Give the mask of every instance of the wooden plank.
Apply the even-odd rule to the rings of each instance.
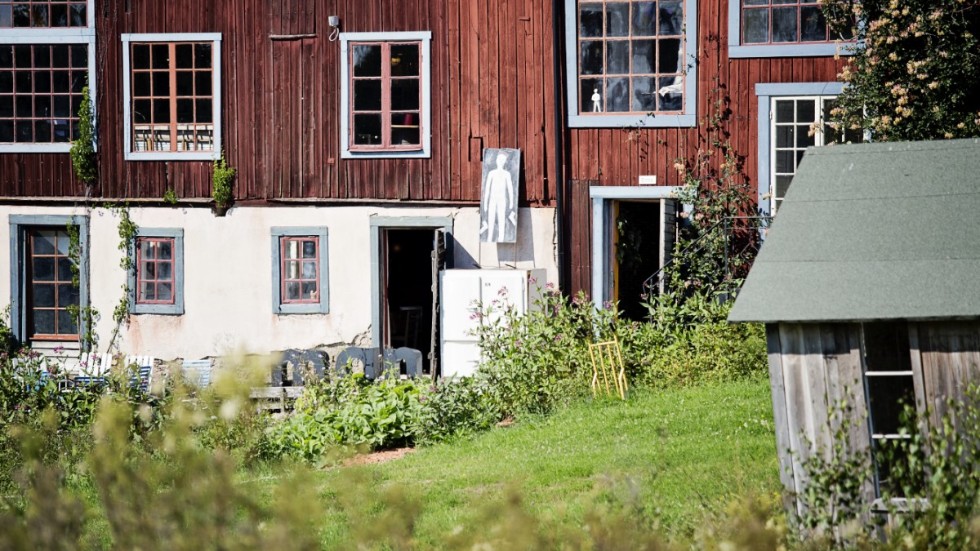
[[[767,345],[767,352],[771,389],[771,394],[777,451],[779,462],[779,477],[784,489],[783,495],[784,509],[799,514],[800,510],[796,508],[793,495],[799,492],[793,466],[793,452],[790,434],[791,428],[789,422],[784,373],[784,368],[782,364],[780,333],[778,326],[768,323],[766,327]]]

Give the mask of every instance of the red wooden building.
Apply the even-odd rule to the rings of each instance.
[[[432,272],[441,257],[452,267],[544,268],[569,291],[584,289],[600,300],[634,300],[629,279],[658,268],[673,235],[675,160],[694,154],[718,88],[731,100],[731,143],[746,160],[747,177],[759,186],[760,208],[779,199],[805,146],[834,139],[821,123],[836,92],[837,46],[813,3],[779,4],[756,0],[398,0],[248,0],[242,1],[24,0],[0,3],[0,213],[7,218],[10,269],[0,273],[0,285],[9,289],[14,333],[37,347],[76,346],[83,335],[70,306],[91,307],[103,313],[94,330],[105,342],[113,330],[110,313],[126,285],[131,315],[117,343],[128,350],[166,357],[207,357],[240,348],[257,351],[341,343],[414,344],[434,326]],[[487,148],[521,149],[517,243],[482,243],[479,207],[483,154]],[[86,79],[96,107],[98,180],[90,186],[75,180],[68,152]],[[212,164],[222,154],[236,171],[234,207],[222,218],[210,212]],[[616,253],[620,222],[639,224],[650,248],[642,263],[622,267]],[[119,268],[119,212],[103,208],[105,203],[126,204],[138,230],[130,273]],[[80,254],[71,254],[69,225],[78,229]],[[81,284],[71,282],[71,262],[81,266]]]

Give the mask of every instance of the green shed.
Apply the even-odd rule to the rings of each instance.
[[[854,420],[847,440],[854,453],[872,453],[882,440],[903,437],[898,430],[902,402],[913,403],[935,423],[944,414],[947,397],[961,398],[970,382],[980,382],[980,140],[967,140],[839,145],[808,150],[729,316],[731,322],[765,322],[781,481],[788,491],[799,494],[807,483],[802,465],[813,453],[829,453],[834,403],[845,401]],[[874,477],[863,490],[869,501],[879,498],[888,482],[887,468],[876,464]]]

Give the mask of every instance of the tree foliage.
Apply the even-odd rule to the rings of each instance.
[[[980,96],[976,92],[980,85],[980,3],[975,0],[824,0],[824,11],[831,26],[838,32],[860,20],[855,32],[859,45],[855,54],[843,68],[839,76],[846,85],[833,117],[846,128],[871,130],[876,141],[891,141],[962,138],[980,135]]]

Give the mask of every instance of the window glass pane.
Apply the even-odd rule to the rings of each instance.
[[[912,376],[875,376],[867,378],[869,397],[869,407],[874,434],[897,434],[902,425],[900,421],[904,405],[914,405],[914,392]]]
[[[659,96],[660,110],[665,111],[679,111],[682,107],[682,99],[683,77],[668,77],[659,79],[659,85],[658,94]]]
[[[169,44],[151,44],[151,66],[155,69],[169,69]]]
[[[683,13],[681,1],[671,0],[662,0],[659,4],[659,33],[662,35],[680,35],[682,30],[683,22]]]
[[[796,122],[806,122],[811,123],[816,121],[816,110],[815,101],[811,99],[797,101],[797,117]]]
[[[285,295],[284,300],[300,300],[300,282],[287,282],[285,286]]]
[[[657,34],[657,2],[632,2],[633,11],[631,21],[632,36],[653,36]]]
[[[606,80],[607,97],[606,100],[606,110],[612,112],[626,112],[630,110],[629,78],[611,78]]]
[[[629,2],[611,2],[606,5],[606,37],[625,37],[629,35]]]
[[[43,310],[35,309],[33,312],[33,321],[32,334],[56,334],[55,321],[55,310]]]
[[[87,26],[87,16],[86,18],[87,6],[83,3],[75,3],[70,6],[70,25],[74,27],[82,27]],[[53,11],[58,6],[52,6]]]
[[[633,73],[650,73],[654,72],[654,61],[656,53],[656,42],[653,40],[631,40],[632,52],[632,69]]]
[[[582,79],[580,83],[581,112],[602,112],[602,98],[604,94],[604,88],[601,79]]]
[[[820,6],[807,6],[801,8],[801,41],[827,41],[827,25]]]
[[[773,8],[772,13],[772,26],[773,42],[794,42],[798,40],[797,31],[797,27],[798,7],[792,7],[784,8]]]
[[[681,44],[679,39],[665,39],[659,41],[658,72],[664,74],[675,73],[679,72],[679,64],[680,60]]]
[[[36,121],[34,131],[34,140],[37,142],[51,142],[51,122],[46,120],[44,121]]]
[[[55,290],[56,286],[53,284],[46,284],[34,283],[32,286],[32,304],[36,307],[55,307]]]
[[[155,283],[151,282],[143,282],[140,286],[140,292],[139,301],[152,301],[156,300],[156,287]]]
[[[353,62],[353,76],[381,76],[381,45],[355,45],[352,50]]]
[[[776,193],[777,197],[781,198],[785,196],[792,181],[793,176],[783,175],[776,175]]]
[[[72,335],[78,333],[77,324],[77,320],[68,310],[58,310],[58,322],[57,333],[61,335]]]
[[[742,13],[742,41],[747,44],[758,43],[767,43],[769,31],[769,9],[745,9]]]
[[[420,104],[420,88],[418,79],[396,79],[391,81],[391,109],[398,111],[415,111],[419,110]]]
[[[794,153],[791,149],[790,151],[776,151],[776,172],[781,173],[791,173],[795,172],[795,168],[796,166]]]
[[[158,258],[166,260],[172,259],[173,240],[163,240],[157,242]]]
[[[194,73],[191,71],[176,71],[176,94],[179,96],[193,96],[194,92]]]
[[[210,96],[212,93],[212,84],[213,76],[211,72],[204,72],[198,71],[195,75],[195,93],[199,96]]]
[[[800,148],[806,148],[815,145],[815,136],[813,135],[811,126],[807,125],[798,125],[796,128],[796,146]]]
[[[194,64],[196,69],[208,69],[212,68],[213,62],[212,44],[208,43],[198,43],[194,45],[195,59]]]
[[[302,264],[302,279],[315,279],[317,276],[316,261],[304,261]]]
[[[58,286],[58,308],[66,308],[69,306],[79,306],[79,292],[78,288],[71,284],[62,284]]]
[[[317,282],[303,282],[301,286],[302,300],[315,300],[317,292]]]
[[[47,5],[32,5],[31,22],[33,27],[49,27],[49,11]]]
[[[629,41],[610,41],[606,43],[606,74],[629,74]]]
[[[151,95],[151,82],[149,73],[139,72],[141,73],[134,73],[132,77],[133,87],[133,97],[146,97]]]
[[[13,7],[13,27],[30,27],[30,12],[28,4],[15,4]]]
[[[381,114],[355,114],[353,118],[354,120],[353,128],[354,138],[354,143],[362,145],[373,145],[381,143]]]
[[[169,96],[170,92],[170,76],[168,72],[154,72],[152,75],[152,85],[153,95],[158,97]]]
[[[656,110],[656,95],[655,85],[656,79],[652,77],[638,77],[633,79],[633,101],[632,110],[635,112],[651,112]]]
[[[149,68],[150,50],[148,44],[134,44],[132,47],[132,54],[131,64],[134,69],[145,69]]]
[[[157,275],[158,279],[163,280],[169,280],[173,279],[172,266],[172,262],[158,262],[157,265]]]
[[[182,69],[188,69],[193,68],[194,62],[194,45],[190,44],[175,44],[175,63],[177,68]]]
[[[381,98],[382,92],[382,80],[370,79],[368,80],[355,80],[353,85],[354,101],[354,111],[380,111],[382,108],[382,102]]]
[[[602,37],[603,21],[602,4],[595,5],[580,5],[579,10],[579,36],[584,37]]]
[[[419,44],[395,44],[390,47],[391,53],[391,75],[394,77],[409,76],[419,76]]]
[[[75,44],[70,46],[71,58],[71,66],[74,68],[87,68],[88,64],[87,47],[86,45]]]
[[[317,253],[317,249],[316,242],[312,240],[304,240],[302,243],[302,252],[303,258],[316,258]]]
[[[13,45],[0,45],[0,68],[13,68]]]
[[[50,47],[46,46],[33,46],[34,62],[34,68],[46,68],[51,67]],[[75,60],[76,56],[76,49],[81,50],[81,60],[87,60],[85,54],[85,50],[84,46],[72,47],[72,59]],[[78,65],[82,65],[80,61]]]
[[[195,102],[195,121],[199,123],[209,123],[213,122],[213,99],[197,99]]]
[[[792,147],[794,140],[793,136],[795,127],[782,125],[776,127],[775,134],[776,140],[774,145],[778,148],[783,148]]]
[[[190,123],[195,121],[194,114],[194,101],[190,99],[176,99],[177,123]]]
[[[157,123],[170,123],[170,101],[167,99],[158,99],[153,101],[153,121]]]
[[[0,4],[0,27],[6,28],[13,26],[12,11],[12,6]]]
[[[13,71],[0,71],[0,93],[8,93],[12,92],[13,88]]]
[[[794,102],[791,100],[776,100],[775,105],[776,122],[794,122],[795,119],[794,114]]]
[[[57,277],[59,281],[71,281],[73,277],[72,262],[70,258],[66,257],[57,257]]]
[[[392,115],[391,142],[394,145],[420,145],[420,134],[417,113],[396,113]]]
[[[0,96],[0,118],[13,118],[13,98],[10,96]]]
[[[580,48],[580,74],[585,75],[597,75],[603,73],[603,42],[599,41],[582,41]]]
[[[55,232],[51,231],[40,231],[35,233],[32,240],[33,242],[33,252],[36,254],[54,254],[56,249],[55,246],[57,238]]]
[[[168,282],[158,284],[156,288],[158,301],[171,302],[173,301],[173,297],[172,284]]]
[[[157,251],[158,247],[156,242],[151,240],[145,239],[140,239],[139,241],[140,253],[141,257],[146,260],[151,260],[156,258]]]

